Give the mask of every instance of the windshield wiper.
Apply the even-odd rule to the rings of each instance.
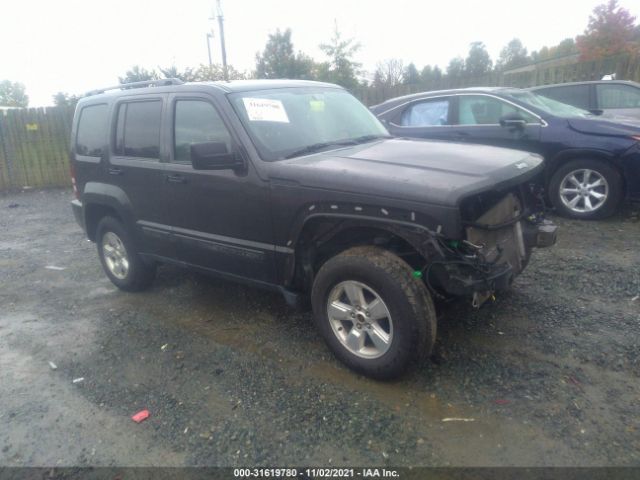
[[[361,136],[353,139],[351,140],[357,144],[365,143],[371,141],[381,139],[387,139],[394,138],[390,135],[376,134],[370,134],[372,135],[367,135]]]
[[[314,153],[327,148],[334,147],[348,146],[358,144],[352,140],[344,140],[346,141],[328,142],[321,142],[309,145],[295,151],[285,156],[284,158],[287,159],[293,158],[301,155]]]
[[[333,142],[321,142],[309,145],[295,151],[285,156],[284,158],[288,159],[307,154],[315,153],[326,148],[348,146],[356,145],[368,142],[373,140],[380,139],[393,138],[389,135],[364,135],[356,138]]]

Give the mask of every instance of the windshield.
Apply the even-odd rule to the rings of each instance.
[[[544,111],[550,114],[561,117],[580,117],[593,116],[590,112],[534,93],[525,91],[515,91],[506,93],[506,95],[520,101]]]
[[[387,131],[372,113],[348,92],[335,88],[285,88],[237,93],[229,95],[232,104],[263,159],[273,161],[364,142],[389,136]]]

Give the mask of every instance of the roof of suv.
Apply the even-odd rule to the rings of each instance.
[[[269,89],[314,87],[333,88],[343,89],[341,87],[334,84],[322,82],[303,80],[286,80],[282,79],[274,80],[268,80],[264,79],[256,80],[243,80],[207,82],[182,82],[177,79],[162,79],[145,82],[135,82],[128,84],[123,84],[91,91],[82,99],[100,97],[105,95],[113,96],[127,95],[133,93],[139,94],[152,93],[162,93],[179,91],[194,86],[215,88],[226,93],[240,92]]]

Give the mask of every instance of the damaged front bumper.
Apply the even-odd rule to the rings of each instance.
[[[461,241],[450,241],[443,247],[443,259],[431,262],[427,276],[428,285],[436,285],[448,295],[457,296],[471,296],[473,307],[478,307],[496,291],[503,290],[509,287],[517,275],[521,273],[528,263],[533,248],[542,248],[554,245],[557,239],[557,226],[550,221],[528,213],[517,195],[510,193],[474,221],[466,223],[465,239]]]

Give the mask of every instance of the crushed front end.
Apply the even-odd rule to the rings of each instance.
[[[423,276],[427,285],[436,296],[471,296],[473,306],[478,307],[495,292],[509,287],[516,276],[522,272],[528,263],[534,247],[548,247],[556,243],[557,227],[536,210],[537,202],[527,185],[522,185],[509,191],[483,193],[466,199],[462,202],[460,211],[463,229],[461,240],[438,238],[433,247],[438,252],[424,269]]]

